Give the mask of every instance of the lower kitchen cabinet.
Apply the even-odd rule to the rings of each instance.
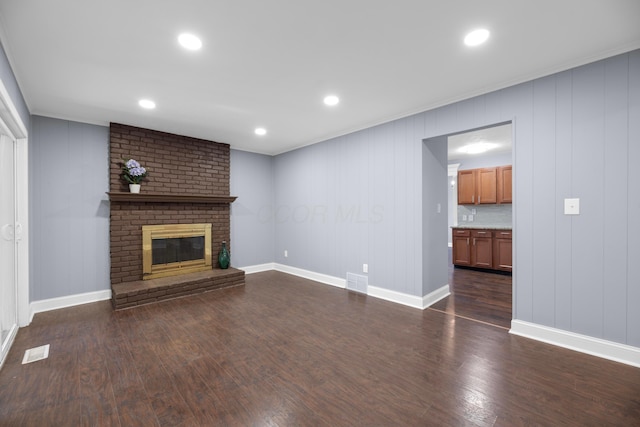
[[[452,228],[452,243],[453,241],[452,260],[454,265],[505,271],[512,271],[511,230],[472,229],[464,228]]]
[[[493,231],[493,251],[494,255],[493,264],[494,269],[512,272],[512,231],[501,230]]]
[[[452,259],[454,265],[471,266],[471,251],[470,238],[471,232],[467,229],[458,229],[454,228],[452,232],[452,243],[453,241]]]
[[[492,232],[489,230],[471,230],[471,254],[472,266],[480,268],[486,268],[490,269],[493,268],[493,253]]]

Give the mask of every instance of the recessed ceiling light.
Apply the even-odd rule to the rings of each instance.
[[[147,99],[141,99],[138,103],[140,107],[147,109],[154,109],[156,106],[155,102],[152,101]]]
[[[485,42],[489,38],[490,32],[486,29],[477,29],[472,31],[465,36],[464,41],[465,45],[472,47],[473,46],[477,46]]]
[[[179,34],[178,40],[181,45],[185,48],[189,50],[199,50],[202,46],[202,41],[196,36],[192,34],[187,33]]]
[[[324,103],[329,106],[333,106],[337,105],[340,101],[338,97],[334,95],[329,95],[324,98]]]
[[[458,148],[458,152],[469,154],[479,154],[498,147],[498,144],[485,142],[477,142],[469,144],[462,147]]]
[[[261,136],[266,134],[267,132],[265,128],[259,127],[255,129],[254,132],[256,135],[260,135]]]

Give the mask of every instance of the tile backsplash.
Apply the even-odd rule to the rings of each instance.
[[[457,213],[458,219],[458,225],[489,226],[512,226],[512,204],[501,204],[499,205],[458,205]],[[475,214],[472,213],[472,209],[475,209]],[[469,221],[471,215],[473,220]]]

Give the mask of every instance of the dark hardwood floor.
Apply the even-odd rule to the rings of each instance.
[[[463,317],[487,323],[504,328],[509,329],[511,325],[512,315],[512,275],[486,270],[481,270],[466,268],[454,267],[451,261],[451,249],[449,249],[449,280],[451,295],[431,306],[430,308]]]
[[[425,426],[604,425],[628,426],[640,424],[640,369],[510,335],[502,328],[431,309],[422,311],[273,271],[246,276],[246,286],[226,289],[116,312],[107,301],[37,314],[29,327],[21,329],[0,375],[0,424],[4,426],[226,426]],[[50,343],[49,359],[21,366],[25,349]]]

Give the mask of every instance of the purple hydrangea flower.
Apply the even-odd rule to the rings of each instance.
[[[128,169],[139,168],[140,166],[140,165],[136,160],[132,159],[131,159],[126,162],[126,166]]]
[[[147,171],[145,168],[140,165],[140,163],[133,159],[130,159],[124,163],[122,176],[125,181],[131,184],[139,184],[144,177],[146,177]]]

